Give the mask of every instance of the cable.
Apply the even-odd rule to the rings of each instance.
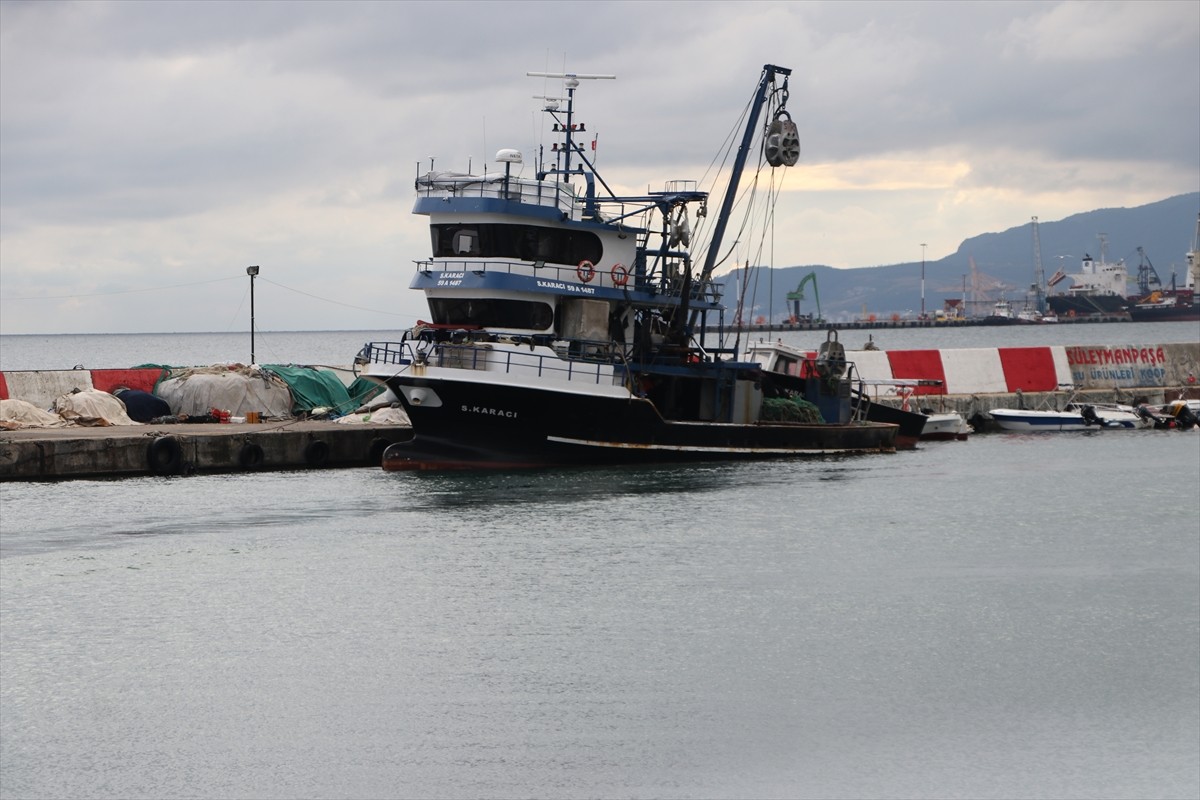
[[[231,277],[159,287],[153,287],[84,294],[54,295],[21,297],[9,297],[8,300],[32,300],[65,299],[109,296],[123,294],[156,291],[194,286],[240,279],[235,277]]]
[[[411,317],[412,315],[367,308],[337,301],[315,295],[287,286],[266,278],[259,276],[259,280],[269,283],[273,285],[311,298],[338,305],[358,310],[398,317]]]

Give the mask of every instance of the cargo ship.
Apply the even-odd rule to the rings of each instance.
[[[1079,272],[1067,274],[1060,271],[1050,278],[1047,285],[1051,289],[1066,279],[1072,281],[1065,293],[1048,295],[1047,302],[1050,309],[1059,317],[1072,317],[1086,315],[1111,315],[1127,311],[1130,305],[1126,295],[1129,276],[1124,260],[1111,263],[1106,260],[1107,243],[1103,233],[1101,239],[1101,254],[1099,262],[1086,253],[1082,260]]]

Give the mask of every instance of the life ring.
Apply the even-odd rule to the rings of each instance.
[[[624,265],[617,263],[611,268],[611,276],[614,285],[622,287],[626,285],[629,279],[629,274],[628,270]]]
[[[318,439],[313,439],[306,447],[304,453],[305,460],[308,465],[314,467],[319,467],[323,466],[328,462],[329,456],[329,445],[322,440]]]
[[[239,453],[238,460],[239,465],[245,469],[256,469],[262,465],[264,458],[264,453],[263,449],[259,444],[252,442],[246,442],[242,447]]]
[[[585,283],[589,282],[594,278],[596,270],[593,263],[588,260],[582,260],[577,267],[577,274],[581,281]]]
[[[176,437],[168,435],[156,437],[148,447],[148,466],[153,473],[159,475],[169,475],[179,473],[182,463],[182,446]]]

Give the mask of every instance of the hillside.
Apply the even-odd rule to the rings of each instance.
[[[1077,214],[1058,221],[1039,220],[1042,264],[1046,279],[1061,267],[1065,273],[1076,271],[1085,253],[1100,258],[1100,233],[1106,234],[1108,261],[1125,260],[1132,278],[1136,276],[1139,260],[1138,247],[1142,247],[1164,283],[1169,283],[1173,269],[1181,282],[1185,271],[1185,256],[1195,234],[1200,202],[1200,193],[1192,193],[1133,208],[1101,209]],[[750,270],[745,317],[749,321],[760,315],[782,320],[790,311],[786,297],[809,272],[815,273],[822,316],[835,322],[861,318],[864,310],[879,317],[919,313],[921,305],[921,262],[917,261],[885,266],[851,269],[812,265]],[[954,254],[925,263],[925,309],[930,313],[942,307],[945,298],[963,298],[964,286],[972,306],[979,308],[1004,296],[1020,307],[1034,279],[1032,221],[1028,220],[999,233],[983,233],[963,241]],[[735,287],[742,281],[741,269],[722,276],[727,300],[732,312],[738,294]],[[817,311],[811,283],[807,284],[800,310],[803,315]],[[972,258],[976,266],[978,291],[972,296]]]

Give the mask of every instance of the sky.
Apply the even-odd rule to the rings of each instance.
[[[596,134],[598,167],[614,188],[638,194],[675,179],[700,179],[708,172],[768,62],[792,69],[789,110],[800,131],[801,161],[786,173],[777,206],[769,264],[862,267],[940,259],[970,236],[1101,208],[1132,207],[1200,189],[1200,3],[1190,0],[1115,2],[531,2],[57,2],[0,2],[0,334],[249,331],[250,264],[261,267],[254,284],[255,330],[401,330],[428,316],[421,293],[408,289],[416,261],[431,255],[427,219],[411,215],[414,177],[430,168],[479,173],[502,147],[522,150],[527,178],[535,147],[547,140],[536,96],[559,93],[558,83],[525,76],[530,71],[616,74],[616,81],[585,82],[579,93],[580,116]]]

